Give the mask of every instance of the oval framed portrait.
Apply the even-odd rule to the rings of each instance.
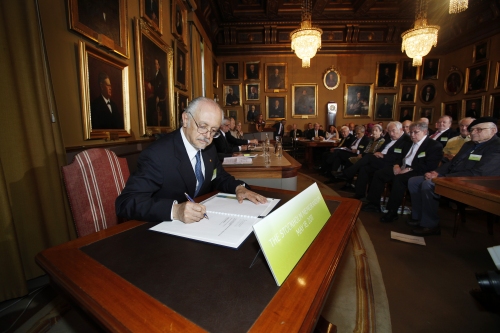
[[[424,103],[429,104],[433,102],[436,96],[436,88],[434,84],[430,83],[428,84],[426,84],[422,89],[420,93],[420,100]]]
[[[464,79],[463,75],[458,69],[454,69],[449,72],[445,80],[444,81],[444,89],[447,94],[452,96],[456,95],[463,89],[464,85]]]
[[[339,86],[340,82],[340,75],[337,69],[336,69],[332,66],[326,70],[324,75],[323,78],[323,82],[325,87],[330,90],[334,90],[335,89]]]

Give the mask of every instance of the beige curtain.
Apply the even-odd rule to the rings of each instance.
[[[0,113],[0,224],[0,301],[27,294],[26,280],[34,278],[44,273],[35,262],[35,255],[43,249],[65,242],[76,236],[68,207],[59,168],[65,164],[65,151],[55,109],[53,102],[49,77],[44,65],[45,57],[38,17],[36,0],[29,1],[0,1],[0,45],[0,90],[2,94],[2,109]],[[50,121],[53,116],[55,122]]]
[[[202,96],[203,94],[202,82],[203,78],[202,68],[201,45],[201,37],[195,25],[191,22],[190,28],[191,34],[191,59],[192,69],[191,73],[192,81],[192,98],[196,98]]]

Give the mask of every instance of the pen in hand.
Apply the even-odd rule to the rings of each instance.
[[[186,193],[184,193],[188,201],[189,200],[191,202],[195,203],[195,201]],[[208,215],[205,213],[204,214],[204,218],[209,219]]]

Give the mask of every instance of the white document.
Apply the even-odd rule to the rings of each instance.
[[[426,246],[425,240],[424,237],[408,235],[391,231],[391,239],[393,239],[409,243],[411,243]]]
[[[238,156],[236,157],[225,157],[223,163],[223,165],[246,164],[251,164],[253,163],[252,158],[248,157],[244,157]]]
[[[246,199],[241,203],[238,202],[235,194],[219,193],[200,203],[205,205],[207,214],[211,219],[211,214],[217,214],[230,215],[240,217],[260,218],[264,217],[279,203],[280,199],[267,198],[267,203],[258,205]]]

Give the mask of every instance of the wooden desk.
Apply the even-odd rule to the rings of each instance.
[[[250,238],[245,241],[238,250],[231,249],[148,231],[149,226],[146,222],[130,221],[43,251],[36,256],[36,261],[49,275],[54,284],[61,289],[107,330],[115,332],[199,332],[206,331],[174,308],[170,308],[134,284],[86,253],[86,249],[98,246],[106,248],[105,255],[115,257],[116,265],[126,267],[124,275],[135,274],[139,280],[142,275],[147,275],[149,269],[165,271],[164,259],[178,263],[167,265],[168,275],[155,274],[154,283],[148,283],[147,287],[160,291],[166,288],[176,288],[182,285],[168,282],[180,278],[204,281],[206,271],[196,266],[189,266],[188,272],[179,268],[186,260],[202,260],[211,252],[216,251],[217,261],[221,263],[244,252],[242,247],[249,248]],[[360,209],[360,201],[337,197],[325,197],[332,215],[302,258],[282,286],[278,288],[264,263],[259,269],[265,268],[263,278],[268,288],[276,288],[274,295],[249,326],[240,331],[259,332],[311,332],[314,328],[328,293],[342,254],[349,239]],[[210,313],[217,303],[205,298],[208,290],[193,290],[191,295],[177,295],[181,300],[188,298],[190,304],[199,305],[210,314],[202,317],[215,320],[218,326],[211,331],[228,331],[229,323],[222,317],[236,315],[246,307],[253,306],[249,299],[233,305],[233,298],[226,298],[232,311],[228,313]],[[217,274],[218,283],[232,292],[237,292],[240,281],[235,281],[230,265],[227,271],[220,271],[215,267],[208,273]],[[284,202],[294,196],[292,192],[264,188],[255,189],[264,195],[282,198]],[[161,256],[152,245],[167,246],[171,242],[181,242],[183,246],[176,246],[176,252]],[[144,266],[147,260],[140,261],[140,265],[132,264],[131,256],[155,261],[153,268]],[[196,250],[196,258],[184,258],[183,253]],[[249,291],[257,295],[264,287],[262,283],[254,290]],[[161,237],[160,241],[143,242],[146,236],[146,240]],[[253,254],[243,261],[251,261]],[[199,252],[199,246],[205,250]],[[253,251],[257,253],[258,246]]]
[[[466,204],[487,212],[500,216],[500,177],[441,177],[433,179],[435,186],[435,193]]]
[[[300,145],[304,146],[305,150],[305,163],[309,169],[313,169],[314,167],[314,149],[321,148],[330,148],[338,146],[338,141],[335,142],[331,141],[321,141],[301,140],[297,140],[296,142]]]

